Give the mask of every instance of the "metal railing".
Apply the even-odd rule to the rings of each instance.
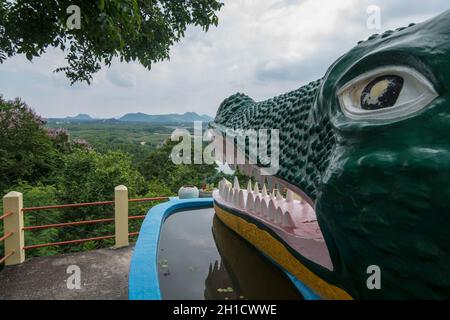
[[[77,244],[94,241],[108,240],[115,239],[115,247],[118,248],[129,245],[129,238],[139,235],[139,232],[129,232],[128,222],[131,220],[143,220],[145,215],[128,216],[128,203],[138,203],[162,201],[168,200],[170,197],[161,197],[129,199],[127,188],[123,186],[115,187],[115,197],[114,201],[108,201],[84,203],[73,204],[53,205],[23,208],[23,197],[21,193],[15,192],[8,193],[3,199],[4,214],[0,216],[0,221],[3,221],[4,229],[4,235],[0,237],[0,242],[4,242],[5,256],[0,258],[0,264],[11,265],[22,263],[25,259],[25,251],[47,247]],[[42,225],[24,226],[24,213],[35,212],[39,211],[72,208],[94,207],[95,206],[114,206],[114,218],[109,218],[79,221],[56,223]],[[31,232],[41,230],[101,224],[106,224],[109,223],[115,223],[115,234],[56,242],[29,245],[25,245],[25,232]]]

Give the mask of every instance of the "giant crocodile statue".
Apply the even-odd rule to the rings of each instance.
[[[219,191],[214,192],[216,215],[227,225],[323,299],[398,299],[421,298],[435,299],[450,298],[450,126],[450,10],[426,22],[371,36],[342,56],[328,69],[324,77],[289,93],[261,102],[256,102],[244,94],[233,95],[221,104],[211,128],[222,135],[225,129],[279,129],[279,171],[267,177],[263,171],[266,163],[240,164],[241,169],[256,179],[263,190],[250,184],[246,191],[236,183],[221,182]],[[236,154],[248,156],[249,147],[238,147]],[[225,145],[238,145],[235,139],[224,139]],[[268,182],[270,189],[261,182]]]

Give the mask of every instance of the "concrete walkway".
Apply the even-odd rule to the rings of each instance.
[[[121,300],[128,299],[128,277],[130,261],[134,246],[120,249],[105,249],[50,257],[32,258],[20,265],[7,267],[0,272],[0,300],[7,299],[33,299],[84,300],[88,299],[103,300]],[[80,289],[69,289],[68,286],[76,284],[74,271],[68,272],[68,266],[78,266],[80,271]]]

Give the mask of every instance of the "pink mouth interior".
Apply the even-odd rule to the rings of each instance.
[[[222,206],[231,209],[262,223],[272,230],[292,248],[306,258],[330,270],[334,269],[333,268],[330,256],[316,217],[315,211],[307,202],[300,200],[287,201],[286,199],[277,200],[274,196],[264,196],[260,193],[256,194],[254,191],[229,189],[227,196],[223,190],[225,187],[221,186],[221,190],[216,190],[213,194],[215,201]],[[255,210],[255,206],[248,205],[253,201],[249,199],[254,198],[258,197],[262,209]]]

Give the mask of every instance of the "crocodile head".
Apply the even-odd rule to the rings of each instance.
[[[450,298],[450,247],[447,235],[450,225],[450,10],[430,20],[370,37],[339,58],[328,70],[324,77],[295,91],[259,103],[242,94],[233,95],[222,103],[212,126],[222,131],[224,127],[236,129],[279,129],[279,169],[271,178],[306,198],[314,208],[320,228],[330,253],[336,283],[355,298]],[[369,290],[366,283],[369,276],[367,270],[370,265],[379,266],[381,271],[381,290]],[[256,166],[263,167],[258,161]]]

